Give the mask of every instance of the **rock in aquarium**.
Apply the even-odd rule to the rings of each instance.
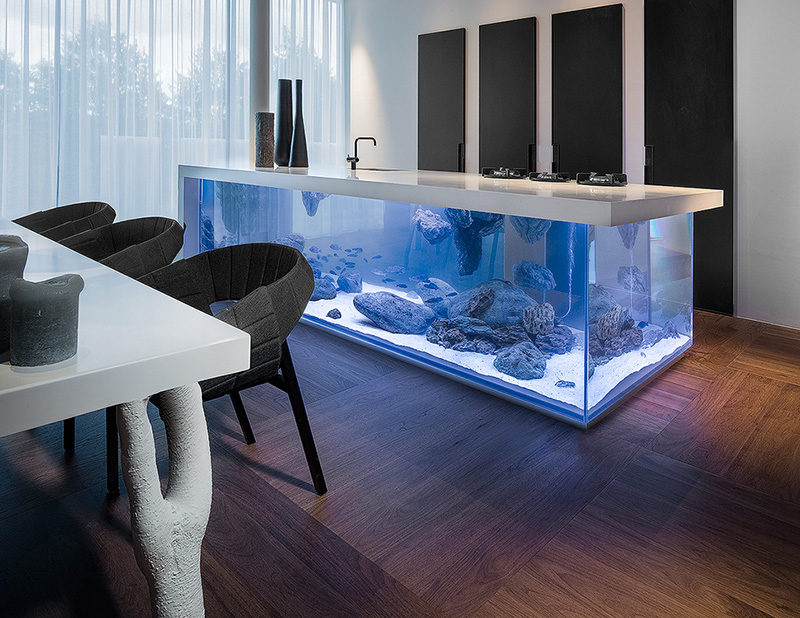
[[[359,272],[352,270],[346,270],[340,274],[337,281],[339,289],[343,292],[350,293],[360,293],[362,290],[362,278]]]
[[[624,246],[629,250],[633,248],[635,244],[639,226],[642,223],[632,223],[623,225],[617,227],[617,230]]]
[[[513,266],[513,273],[514,283],[520,287],[542,291],[553,290],[556,285],[553,274],[548,268],[532,261],[522,261]]]
[[[474,273],[480,262],[482,255],[482,237],[499,231],[503,225],[503,215],[448,208],[445,211],[445,215],[454,228],[453,235],[459,274],[463,276]]]
[[[613,296],[603,286],[596,284],[589,284],[588,322],[591,324],[595,323],[617,304]]]
[[[529,336],[534,337],[541,334],[544,335],[551,333],[555,326],[555,316],[554,309],[550,303],[544,303],[539,305],[534,305],[527,307],[523,310],[523,323],[525,330]]]
[[[534,342],[541,352],[547,355],[560,354],[565,354],[571,351],[575,342],[575,335],[567,326],[556,326],[551,333],[543,335],[536,335]]]
[[[522,324],[522,315],[525,308],[537,304],[522,289],[507,281],[494,279],[482,283],[477,287],[461,293],[453,298],[448,313],[449,317],[453,318],[462,315],[466,315],[469,307],[474,314],[477,301],[470,304],[475,297],[487,297],[491,292],[491,303],[482,311],[480,316],[475,315],[466,317],[478,317],[494,328]]]
[[[326,315],[328,318],[335,319],[339,319],[343,316],[338,308],[334,308],[329,311],[328,311]]]
[[[428,242],[433,245],[440,243],[452,233],[452,225],[437,214],[425,209],[419,208],[415,213],[412,219],[412,223]]]
[[[457,291],[445,281],[437,278],[430,278],[425,281],[419,281],[416,286],[416,290],[418,295],[434,312],[438,317],[448,317],[449,306],[452,298],[458,295]]]
[[[475,352],[483,354],[494,354],[497,348],[494,342],[495,332],[484,322],[477,319],[462,316],[452,319],[436,319],[426,331],[426,338],[429,342],[434,343],[448,349],[467,352]]]
[[[522,380],[541,379],[544,375],[546,368],[546,357],[531,343],[524,342],[502,350],[498,354],[493,363],[494,367],[500,372]]]
[[[648,287],[647,276],[635,265],[633,266],[623,266],[619,267],[617,275],[617,281],[625,290],[640,294],[646,294],[649,292]]]
[[[357,311],[371,320],[379,327],[389,332],[404,334],[423,334],[434,320],[436,316],[431,308],[400,297],[388,292],[360,293],[353,298],[353,304]]]
[[[316,301],[325,299],[328,300],[336,298],[337,293],[335,284],[329,277],[315,279],[315,287],[310,300],[312,301]]]
[[[308,216],[312,217],[316,215],[320,202],[330,196],[329,194],[318,192],[306,191],[302,191],[302,201]]]
[[[305,246],[305,239],[303,235],[295,233],[291,233],[287,235],[279,238],[274,241],[275,244],[279,244],[289,246],[294,248],[302,252]]]
[[[530,244],[533,244],[541,240],[550,228],[552,224],[551,220],[514,216],[510,216],[509,218],[512,225],[524,241]]]

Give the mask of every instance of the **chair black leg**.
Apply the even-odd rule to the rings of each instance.
[[[243,435],[247,444],[255,444],[255,438],[240,395],[238,391],[233,391],[230,395]]]
[[[119,495],[119,450],[118,431],[116,417],[116,410],[114,407],[106,408],[106,443],[107,465],[107,490],[110,495]]]
[[[285,341],[282,347],[281,370],[287,394],[288,394],[307,461],[315,490],[318,495],[325,495],[327,489],[308,418],[297,378],[290,355],[288,345]]]
[[[66,454],[70,454],[74,453],[75,447],[75,438],[76,418],[71,418],[63,421],[63,447]]]

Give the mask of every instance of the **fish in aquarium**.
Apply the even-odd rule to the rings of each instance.
[[[406,284],[402,283],[398,283],[397,285],[396,283],[396,287],[403,289],[407,288],[408,287]]]
[[[405,273],[405,269],[403,266],[397,265],[391,265],[386,268],[386,272],[392,274],[403,274]]]
[[[337,251],[341,249],[341,246],[336,243],[333,243],[329,245],[330,249]]]
[[[381,254],[373,255],[371,259],[375,260],[380,259],[383,257]]]

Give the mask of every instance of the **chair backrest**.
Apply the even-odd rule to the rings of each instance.
[[[152,287],[207,313],[211,313],[210,305],[217,302],[242,299],[259,287],[274,284],[279,286],[300,284],[300,290],[295,294],[304,307],[314,288],[313,272],[302,254],[292,247],[269,243],[254,243],[226,247],[205,252],[176,262],[139,280]]]
[[[55,241],[60,241],[74,235],[110,224],[116,219],[116,212],[110,205],[104,202],[80,202],[37,212],[19,218],[13,221],[20,225]]]
[[[160,217],[147,217],[123,221],[92,230],[64,239],[61,244],[126,275],[137,278],[170,264],[183,246],[184,228],[176,220]]]

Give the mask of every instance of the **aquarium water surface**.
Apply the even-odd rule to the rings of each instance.
[[[464,210],[197,179],[186,179],[185,208],[187,221],[197,221],[197,230],[189,230],[188,253],[250,242],[279,242],[300,249],[315,272],[315,290],[303,320],[581,426],[590,423],[626,394],[689,347],[692,339],[692,214],[680,215],[612,228]]]

